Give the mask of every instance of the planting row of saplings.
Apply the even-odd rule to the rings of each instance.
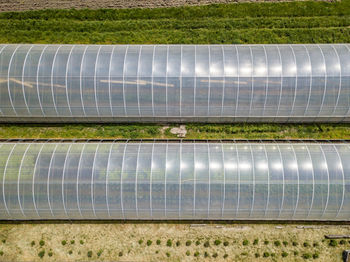
[[[197,258],[201,257],[208,258],[219,258],[221,257],[225,259],[230,256],[229,251],[232,247],[242,248],[250,246],[254,247],[261,246],[266,247],[266,251],[256,252],[254,253],[254,257],[270,258],[285,258],[289,256],[300,257],[304,259],[319,259],[321,250],[319,242],[309,242],[307,241],[300,243],[294,240],[290,242],[286,241],[274,240],[272,241],[255,239],[251,242],[246,239],[241,242],[216,239],[212,241],[208,240],[190,240],[184,241],[168,239],[167,241],[163,242],[159,239],[155,241],[141,239],[137,242],[141,246],[148,247],[155,246],[160,248],[155,251],[155,254],[159,254],[161,248],[166,246],[167,252],[165,253],[166,257],[171,257],[172,255],[171,249],[183,246],[187,249],[183,255],[186,256],[193,256]],[[79,255],[89,258],[99,258],[103,253],[103,248],[96,251],[91,250],[85,251],[86,255],[81,251],[73,251],[74,247],[76,243],[75,240],[62,240],[60,244],[63,246],[67,247],[67,254],[71,255],[75,252]],[[33,240],[29,245],[34,248],[39,248],[38,256],[43,259],[45,256],[52,257],[54,254],[54,250],[50,249],[45,249],[45,241],[41,239],[38,243]],[[327,240],[323,239],[322,242],[330,247],[336,247],[341,245],[345,246],[350,245],[350,241],[342,240]],[[245,251],[240,254],[242,257],[250,255]],[[83,246],[85,242],[83,240],[79,240],[78,245]],[[119,251],[118,256],[121,257],[124,255],[123,251]],[[219,246],[223,246],[224,250],[216,250]],[[0,250],[0,256],[4,256],[4,252]],[[6,240],[2,240],[2,244],[6,244]],[[274,251],[271,251],[271,247],[274,247]],[[126,252],[130,254],[130,249]]]

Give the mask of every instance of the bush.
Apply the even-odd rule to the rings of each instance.
[[[41,250],[38,254],[39,257],[42,258],[43,258],[45,254],[45,250]]]
[[[70,243],[71,244],[75,244],[75,240],[71,240]]]
[[[65,241],[67,240],[63,240],[61,243],[63,246],[66,245],[67,242]]]
[[[169,247],[173,246],[172,245],[172,240],[170,239],[168,239],[166,245]]]
[[[224,254],[223,258],[226,259],[228,256],[228,254]]]
[[[152,245],[152,241],[151,240],[147,240],[147,246],[151,246]]]
[[[258,239],[254,239],[253,244],[253,245],[257,245],[259,242],[259,240]]]
[[[158,239],[156,242],[157,245],[160,245],[161,244],[161,240]]]
[[[190,251],[188,249],[186,252],[186,256],[190,256]]]
[[[288,242],[286,241],[284,241],[282,242],[284,246],[288,246]]]
[[[80,240],[80,244],[83,245],[84,243],[84,241],[82,240]]]
[[[186,246],[190,246],[192,242],[190,241],[192,240],[187,240],[186,242]]]
[[[304,242],[303,245],[305,247],[310,247],[310,244],[308,242]]]
[[[181,242],[179,241],[177,241],[176,244],[177,247],[181,245]]]
[[[346,241],[343,239],[339,241],[339,244],[343,245],[346,244]]]
[[[120,256],[118,257],[122,257],[123,256],[123,252],[121,250],[118,255]]]
[[[209,241],[205,241],[204,243],[204,247],[206,247],[206,248],[210,246],[210,245]]]
[[[275,240],[277,241],[274,241],[274,245],[277,247],[281,246],[281,242],[279,240]]]
[[[143,241],[141,238],[138,242],[140,246],[143,242]]]
[[[283,251],[281,255],[283,256],[281,257],[287,257],[288,255],[288,253],[284,251]]]
[[[216,252],[211,256],[214,258],[216,258],[218,255]]]
[[[197,246],[200,245],[200,241],[198,239],[195,243]]]
[[[170,253],[168,252],[166,252],[166,256],[169,257],[170,257]]]
[[[224,241],[223,245],[226,246],[230,245],[229,244],[229,242],[228,241]]]
[[[295,241],[293,241],[292,244],[294,246],[298,246],[298,243]]]
[[[242,244],[245,246],[249,244],[249,242],[246,238],[245,240],[243,240]]]
[[[269,243],[268,239],[267,241],[266,239],[264,242],[265,245],[268,245]]]
[[[215,240],[214,243],[216,246],[220,245],[221,244],[221,240]]]
[[[49,257],[52,257],[53,256],[53,252],[51,251],[49,251],[48,254]]]
[[[315,259],[319,258],[319,252],[315,252],[313,255],[313,259]]]
[[[264,256],[265,258],[270,256],[269,252],[264,252],[263,254],[263,258]]]
[[[199,256],[199,252],[197,250],[194,254],[195,257],[198,257]]]
[[[255,258],[259,258],[260,256],[260,254],[259,253],[255,253]]]
[[[339,244],[338,243],[336,240],[332,239],[331,239],[329,243],[329,246],[335,247]]]
[[[88,251],[87,253],[87,257],[91,258],[93,253],[92,251]]]
[[[302,258],[307,259],[309,259],[313,256],[309,253],[304,253],[302,256]]]
[[[35,241],[31,241],[31,246],[33,247],[35,245]]]
[[[100,257],[102,255],[103,251],[101,248],[97,253],[97,256]]]

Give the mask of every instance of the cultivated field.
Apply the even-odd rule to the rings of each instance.
[[[209,224],[202,226],[195,226],[188,224],[155,224],[129,223],[125,224],[116,223],[108,224],[0,224],[0,256],[0,261],[125,261],[253,261],[304,261],[308,259],[316,261],[341,261],[342,250],[350,248],[350,241],[332,242],[324,238],[324,234],[350,234],[350,225],[308,225],[304,227],[300,225],[236,224]]]

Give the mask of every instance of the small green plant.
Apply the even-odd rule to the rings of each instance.
[[[269,252],[264,252],[263,254],[263,258],[264,257],[266,258],[270,256]]]
[[[92,251],[88,251],[87,253],[87,257],[91,258],[93,254],[93,252]]]
[[[283,251],[281,255],[283,256],[281,257],[287,257],[288,255],[288,253],[284,251]]]
[[[121,250],[118,254],[119,257],[122,257],[123,256],[123,252]]]
[[[346,241],[343,239],[339,241],[339,244],[342,245],[346,244]]]
[[[101,248],[97,253],[97,256],[100,257],[102,255],[103,251]]]
[[[35,241],[31,241],[31,246],[33,247],[35,245]]]
[[[3,239],[2,242],[3,243],[5,244],[6,243],[6,239]]]
[[[224,254],[223,258],[226,259],[228,256],[228,254]]]
[[[186,242],[186,246],[190,246],[192,242],[190,241],[192,240],[187,240]]]
[[[209,241],[205,241],[204,243],[204,247],[206,247],[206,248],[210,246],[210,245]]]
[[[303,245],[305,247],[310,247],[310,244],[308,242],[304,242]]]
[[[288,246],[288,242],[286,241],[284,241],[282,242],[284,246]]]
[[[200,241],[198,240],[195,242],[196,246],[200,245]]]
[[[75,240],[71,240],[70,243],[71,244],[75,244]]]
[[[276,254],[274,253],[269,254],[272,256],[270,257],[275,257]]]
[[[224,241],[223,244],[224,246],[228,246],[229,244],[229,242],[228,241]]]
[[[186,252],[186,256],[190,256],[190,251],[188,249]]]
[[[319,247],[319,243],[318,242],[314,242],[313,245],[313,247]]]
[[[259,258],[260,256],[260,254],[259,253],[255,253],[255,258]]]
[[[274,241],[274,245],[277,247],[281,246],[281,242],[279,240],[275,240],[277,241]]]
[[[214,243],[216,246],[220,245],[221,244],[221,240],[215,240]]]
[[[319,252],[316,252],[312,255],[313,259],[318,259],[319,257]]]
[[[160,245],[161,244],[161,240],[158,239],[156,242],[157,245]]]
[[[313,256],[309,253],[304,253],[303,255],[302,253],[302,258],[305,259],[309,259]]]
[[[39,244],[41,247],[45,245],[45,241],[44,240],[40,240],[39,243]]]
[[[68,252],[69,255],[73,254],[73,252],[74,251],[70,250]]]
[[[269,244],[269,241],[268,240],[264,240],[264,244],[267,245]]]
[[[259,240],[258,239],[254,239],[253,244],[253,245],[257,245],[259,242]]]
[[[147,246],[151,246],[152,245],[152,241],[151,240],[147,240],[147,244],[146,242]]]
[[[206,250],[204,253],[204,256],[205,258],[209,256],[209,254]]]
[[[45,250],[41,250],[38,254],[39,257],[42,258],[43,258],[45,254]]]
[[[241,255],[243,256],[247,256],[249,254],[246,252],[242,252]]]
[[[293,246],[298,246],[298,242],[294,241],[292,243]]]
[[[298,256],[299,255],[299,251],[295,251],[293,252],[294,256]]]
[[[249,242],[246,238],[245,240],[243,240],[242,244],[245,246],[249,244]]]
[[[195,257],[198,257],[200,255],[198,251],[197,250],[194,254]]]
[[[329,243],[329,246],[334,247],[336,247],[338,244],[338,242],[336,241],[337,240],[331,239]]]
[[[166,252],[166,256],[169,257],[170,257],[170,253],[168,252]]]
[[[0,252],[0,256],[3,256],[4,252],[1,250]]]
[[[178,242],[177,240],[176,245],[178,248],[181,244],[181,242],[179,241]]]
[[[216,252],[211,256],[214,258],[216,258],[218,255]]]
[[[143,242],[143,241],[141,238],[138,242],[140,246]]]
[[[159,252],[159,250],[156,250],[155,253],[158,254]]]
[[[63,246],[67,244],[66,240],[63,240],[61,243]]]
[[[53,256],[53,252],[51,251],[49,251],[48,254],[49,257],[52,257]]]
[[[83,245],[84,243],[84,241],[82,240],[80,240],[80,244]]]
[[[173,246],[172,245],[172,240],[170,239],[168,239],[166,245],[169,247]]]

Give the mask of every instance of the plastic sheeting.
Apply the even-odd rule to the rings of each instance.
[[[34,142],[2,142],[0,146],[0,219],[6,220],[59,219],[166,219],[183,220],[187,219],[262,220],[350,220],[350,143],[256,143],[230,142],[226,143],[202,142],[78,142],[48,142],[44,143]]]
[[[350,44],[313,44],[311,45],[115,45],[0,45],[0,122],[76,122],[99,122],[164,121],[241,122],[248,121],[279,122],[350,121]]]

